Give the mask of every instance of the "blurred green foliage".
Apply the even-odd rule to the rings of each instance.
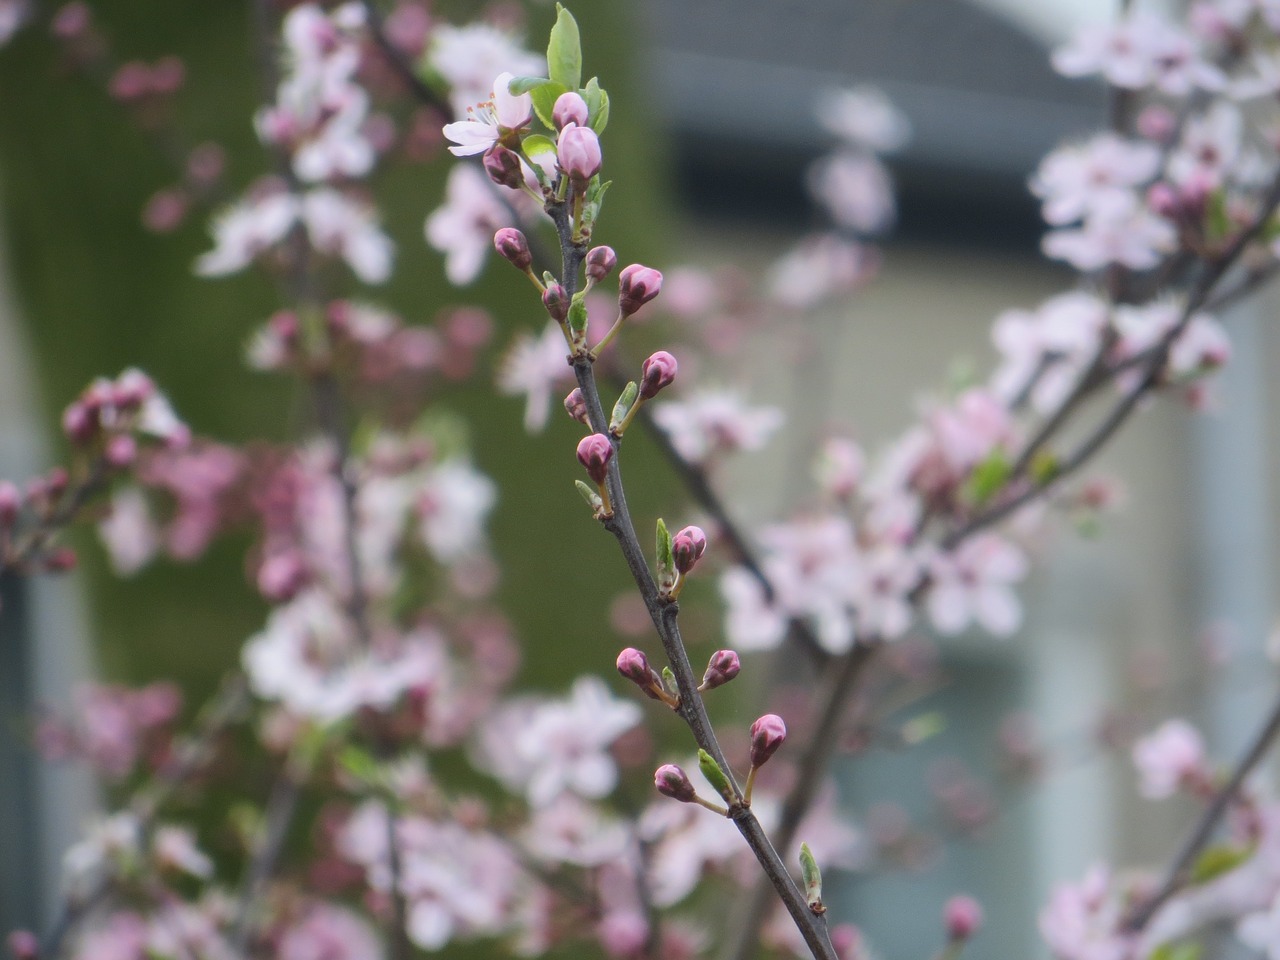
[[[253,271],[217,281],[196,278],[190,265],[209,245],[206,213],[198,210],[174,235],[156,236],[142,227],[140,213],[152,193],[179,180],[176,163],[104,93],[104,80],[71,72],[42,24],[19,35],[0,58],[0,197],[8,262],[34,349],[44,419],[53,434],[61,408],[93,377],[136,365],[153,375],[197,434],[228,441],[295,436],[306,418],[305,397],[294,384],[245,369],[242,358],[245,339],[281,302],[271,280]],[[608,633],[607,604],[629,584],[612,540],[595,527],[573,486],[578,426],[557,415],[544,435],[531,437],[522,431],[520,401],[494,395],[492,354],[472,383],[451,391],[441,402],[472,422],[475,460],[502,489],[490,530],[504,574],[497,598],[524,642],[527,681],[561,689],[579,672],[608,670],[619,645]],[[262,624],[266,608],[245,579],[243,539],[231,539],[189,566],[162,562],[131,581],[116,581],[95,545],[82,552],[103,673],[130,682],[175,675],[197,699],[210,691],[244,639]],[[187,85],[178,97],[177,137],[189,145],[212,139],[227,147],[229,187],[236,192],[271,165],[250,124],[262,93],[249,4],[190,0],[101,0],[91,5],[118,61],[177,53],[187,64]],[[621,260],[661,263],[664,228],[662,145],[651,129],[655,111],[640,82],[627,5],[594,1],[573,8],[583,30],[586,72],[600,74],[612,97],[613,115],[604,143],[607,175],[615,180],[596,239],[618,248]],[[397,241],[397,274],[386,286],[362,294],[399,312],[411,323],[425,323],[448,304],[480,303],[495,312],[497,355],[518,329],[540,331],[545,318],[525,280],[497,260],[468,291],[447,286],[439,257],[422,240],[422,220],[440,201],[452,157],[444,154],[428,165],[392,167],[374,182],[387,230]],[[641,437],[625,451],[633,509],[642,528],[650,528],[661,502],[671,516],[673,490]],[[528,9],[530,46],[543,46],[555,7],[538,4]],[[438,4],[435,12],[459,23],[478,10],[473,4]],[[346,281],[332,293],[355,294]]]

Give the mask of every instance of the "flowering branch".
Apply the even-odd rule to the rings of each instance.
[[[1150,897],[1141,901],[1123,921],[1122,929],[1130,933],[1141,932],[1165,903],[1189,883],[1189,872],[1213,834],[1215,828],[1239,793],[1245,780],[1266,754],[1280,733],[1280,700],[1277,700],[1266,720],[1235,767],[1226,783],[1218,790],[1169,866],[1159,887]]]

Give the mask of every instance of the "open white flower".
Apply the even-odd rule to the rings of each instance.
[[[468,118],[443,126],[443,134],[457,145],[448,148],[455,156],[469,156],[486,152],[505,135],[528,126],[532,118],[532,99],[530,94],[512,95],[508,86],[514,78],[511,73],[502,73],[495,79],[492,99],[468,108]]]

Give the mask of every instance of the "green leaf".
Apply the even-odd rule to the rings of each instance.
[[[1058,473],[1060,466],[1060,462],[1056,454],[1050,451],[1042,450],[1034,456],[1030,465],[1030,473],[1033,481],[1040,485],[1048,484]]]
[[[1203,884],[1233,870],[1252,857],[1256,850],[1252,847],[1239,847],[1227,844],[1220,844],[1206,848],[1192,866],[1188,881],[1193,884]]]
[[[965,485],[965,492],[967,499],[976,504],[981,504],[1000,490],[1009,477],[1012,467],[1003,451],[997,450],[975,466]]]
[[[608,122],[610,106],[607,92],[600,87],[596,77],[592,77],[581,93],[588,107],[588,124],[597,135],[602,134]]]
[[[577,90],[581,84],[581,72],[582,60],[579,28],[573,16],[561,5],[557,3],[557,19],[551,31],[547,54],[547,59],[550,78],[570,90]]]
[[[371,785],[377,783],[381,777],[377,760],[368,752],[354,745],[349,745],[340,752],[337,759],[340,766],[348,773],[364,785]]]
[[[522,150],[528,158],[536,163],[536,157],[549,153],[556,154],[556,144],[550,138],[540,134],[533,134],[524,138],[522,142]]]
[[[611,414],[610,431],[616,431],[626,417],[631,408],[635,403],[639,393],[638,384],[634,381],[630,381],[625,387],[614,406]]]
[[[554,81],[547,82],[531,91],[533,108],[542,123],[549,129],[554,129],[553,111],[555,103],[559,96],[568,91],[568,87]]]
[[[546,78],[530,77],[525,76],[514,78],[509,84],[509,92],[514,95],[520,95],[525,93],[529,93],[542,86],[553,83],[550,79]]]
[[[598,174],[591,182],[584,197],[582,221],[583,234],[589,236],[594,225],[598,218],[605,193],[612,181],[600,182]]]
[[[1148,960],[1199,960],[1203,952],[1203,945],[1197,942],[1185,941],[1171,942],[1161,945],[1149,954]]]
[[[712,756],[705,749],[699,749],[698,754],[700,771],[709,784],[731,805],[736,801],[727,776]]]
[[[940,711],[931,711],[915,717],[903,724],[900,730],[900,735],[904,744],[915,745],[921,743],[945,731],[947,724],[945,714]]]

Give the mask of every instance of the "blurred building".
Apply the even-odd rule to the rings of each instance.
[[[868,0],[854,4],[773,0],[650,0],[642,15],[658,51],[652,77],[677,148],[677,182],[692,213],[685,248],[698,263],[729,261],[757,271],[820,219],[805,196],[803,167],[828,144],[813,117],[814,93],[827,87],[865,83],[879,87],[910,117],[915,137],[894,164],[901,211],[880,278],[846,308],[825,313],[807,333],[814,347],[801,365],[778,364],[759,354],[748,361],[753,397],[808,412],[770,454],[758,456],[739,473],[734,496],[743,516],[774,518],[809,484],[808,455],[823,422],[850,424],[871,451],[909,424],[919,394],[943,387],[956,356],[986,370],[991,320],[1007,307],[1031,307],[1075,280],[1037,254],[1042,225],[1025,183],[1041,157],[1062,140],[1099,128],[1107,114],[1103,89],[1054,75],[1046,54],[1082,18],[1112,15],[1109,3],[930,0]],[[926,824],[934,814],[925,784],[936,760],[954,754],[994,785],[996,727],[1009,710],[1029,711],[1056,759],[1038,787],[994,788],[1003,811],[978,842],[953,843],[926,871],[877,873],[849,883],[839,912],[863,927],[881,956],[928,956],[938,948],[940,907],[952,892],[974,893],[989,907],[981,954],[1005,957],[1044,955],[1033,925],[1053,883],[1078,878],[1097,859],[1161,864],[1191,820],[1191,809],[1139,802],[1131,767],[1097,748],[1095,732],[1110,705],[1137,709],[1143,734],[1174,711],[1204,722],[1224,762],[1236,757],[1273,696],[1274,676],[1261,651],[1274,614],[1272,504],[1276,490],[1267,362],[1280,348],[1256,304],[1226,318],[1237,356],[1217,385],[1221,415],[1192,416],[1169,402],[1137,417],[1101,456],[1095,471],[1120,476],[1129,492],[1125,510],[1091,540],[1063,530],[1023,595],[1028,615],[1020,635],[1005,643],[974,635],[944,644],[951,686],[926,704],[948,713],[948,732],[922,749],[858,760],[844,771],[846,809],[857,819],[878,803],[893,799]],[[1235,646],[1230,664],[1210,671],[1203,649],[1208,633]]]

